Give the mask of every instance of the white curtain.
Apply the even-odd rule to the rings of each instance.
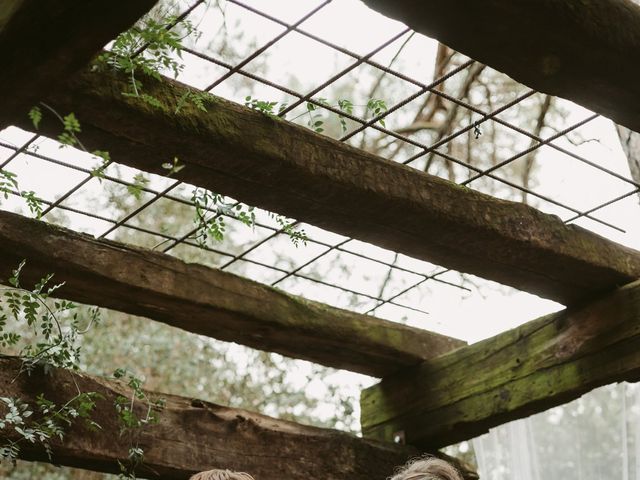
[[[640,384],[628,384],[622,383],[597,389],[570,403],[531,417],[509,423],[493,429],[487,434],[472,441],[481,480],[640,480]]]

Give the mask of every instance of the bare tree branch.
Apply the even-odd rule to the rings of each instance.
[[[531,171],[537,154],[541,149],[538,148],[530,153],[525,157],[525,163],[522,175],[523,186],[526,190],[521,191],[522,202],[527,203],[527,191],[529,188]],[[536,137],[540,137],[541,132],[545,125],[545,120],[553,103],[553,96],[545,95],[541,103],[539,113],[533,133]],[[532,139],[530,143],[530,148],[535,147],[538,143],[536,140]]]

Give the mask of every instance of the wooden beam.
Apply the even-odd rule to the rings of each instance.
[[[26,259],[25,279],[32,282],[49,273],[54,273],[57,282],[67,282],[56,294],[63,298],[143,316],[192,332],[334,367],[380,377],[461,346],[466,342],[441,335],[310,301],[232,274],[200,265],[186,263],[172,256],[108,241],[99,241],[85,235],[0,210],[0,279],[6,279],[22,259]]]
[[[398,466],[417,453],[415,448],[366,440],[339,431],[306,426],[261,415],[244,410],[224,407],[203,401],[161,393],[147,392],[151,399],[166,399],[166,406],[159,414],[159,423],[142,429],[139,436],[139,445],[144,451],[144,462],[137,472],[141,478],[186,479],[195,472],[216,468],[246,471],[260,480],[307,480],[312,477],[327,480],[383,480]],[[118,395],[132,397],[130,392],[124,385],[104,379],[57,369],[46,375],[39,371],[29,376],[20,372],[21,362],[14,358],[0,358],[0,397],[19,398],[33,405],[38,394],[58,404],[64,404],[80,392],[99,392],[104,398],[98,401],[92,418],[103,428],[96,432],[75,424],[66,435],[63,443],[56,442],[53,449],[53,463],[109,473],[119,473],[118,460],[126,461],[129,445],[126,435],[121,437],[113,402]],[[29,460],[49,461],[44,450],[24,442],[22,457]],[[468,480],[478,477],[464,465],[458,463]],[[139,404],[137,414],[144,416],[144,405]],[[12,433],[0,430],[0,437]]]
[[[475,437],[500,424],[546,410],[576,398],[596,387],[619,381],[637,381],[640,377],[640,282],[635,282],[606,297],[580,308],[571,309],[547,316],[487,340],[456,351],[385,379],[379,384],[364,391],[361,398],[363,432],[366,437],[380,439],[387,438],[395,432],[404,431],[408,443],[432,449]]]
[[[176,175],[180,179],[311,224],[447,267],[477,275],[567,304],[640,278],[640,253],[617,244],[576,226],[566,225],[557,217],[544,214],[526,205],[497,199],[364,152],[292,124],[216,97],[208,101],[208,113],[186,104],[176,113],[177,106],[187,89],[176,82],[144,79],[145,90],[160,100],[166,108],[162,110],[121,94],[127,87],[127,79],[108,73],[83,74],[66,90],[46,100],[61,113],[74,111],[83,125],[82,141],[94,149],[109,150],[114,161],[147,171],[164,174],[161,164],[176,157],[187,166]],[[56,135],[61,131],[57,119],[42,123],[45,134]]]
[[[640,6],[629,0],[603,0],[588,2],[581,0],[434,0],[363,0],[367,5],[387,16],[403,22],[412,28],[504,73],[536,90],[569,99],[636,131],[640,131],[640,86],[636,80],[640,75],[640,64],[630,59],[640,58]]]
[[[3,0],[0,4],[0,58],[2,62],[2,73],[0,77],[1,106],[0,113],[0,130],[20,118],[27,118],[28,110],[60,83],[66,80],[87,64],[90,60],[104,45],[130,26],[153,6],[157,0],[133,0],[119,3],[116,8],[112,0]]]

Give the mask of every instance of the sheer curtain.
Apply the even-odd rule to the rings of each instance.
[[[597,389],[570,403],[531,417],[503,425],[472,441],[481,480],[640,480],[640,384],[621,383]]]

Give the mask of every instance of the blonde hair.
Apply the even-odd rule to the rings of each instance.
[[[435,457],[423,457],[412,460],[393,476],[388,480],[464,480],[457,469],[445,461]]]
[[[221,470],[215,469],[207,471],[198,473],[189,478],[192,480],[255,480],[252,476],[246,473],[242,472],[235,472],[228,470]]]

